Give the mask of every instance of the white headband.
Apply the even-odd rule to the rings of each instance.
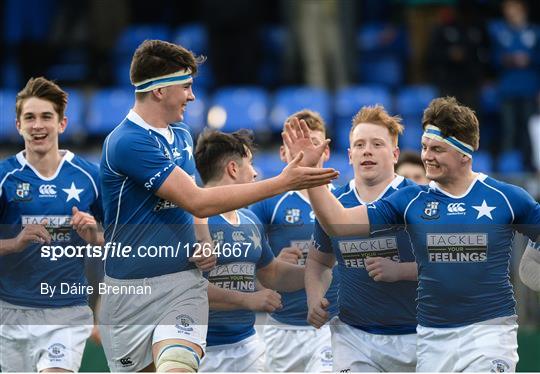
[[[135,92],[147,92],[155,89],[169,86],[174,85],[187,83],[192,81],[191,70],[187,69],[178,72],[166,75],[148,79],[140,82],[132,83],[135,87]]]
[[[423,136],[432,139],[444,142],[454,148],[461,153],[472,159],[472,153],[474,152],[474,148],[470,145],[452,136],[448,137],[444,137],[441,131],[438,127],[431,125],[427,125],[423,134]]]

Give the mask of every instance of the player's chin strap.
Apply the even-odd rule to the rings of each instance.
[[[444,142],[456,149],[456,150],[472,159],[472,153],[474,152],[474,148],[470,145],[452,136],[448,137],[444,137],[441,131],[438,127],[431,125],[427,125],[422,136],[432,139]]]
[[[172,344],[161,349],[156,360],[156,372],[166,372],[175,369],[187,370],[189,372],[197,372],[200,364],[200,359],[195,350],[187,346],[179,344]]]
[[[521,279],[524,284],[530,288],[535,291],[540,291],[540,243],[535,243],[530,240],[522,257],[519,267],[519,274]]]
[[[146,92],[151,91],[155,89],[169,86],[174,85],[188,83],[192,81],[191,69],[187,69],[183,70],[170,74],[152,78],[139,82],[134,82],[133,84],[135,87],[135,92]]]

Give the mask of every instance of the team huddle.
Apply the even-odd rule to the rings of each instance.
[[[104,141],[99,167],[60,147],[58,138],[69,123],[64,115],[68,94],[46,78],[32,78],[16,97],[16,124],[26,149],[0,163],[0,368],[4,371],[78,371],[86,342],[95,324],[89,305],[84,256],[70,255],[68,249],[52,259],[46,248],[107,248],[96,320],[109,368],[116,372],[150,371],[205,372],[368,372],[515,371],[517,363],[517,318],[508,265],[516,230],[531,239],[520,264],[520,277],[528,287],[540,291],[540,205],[524,190],[472,170],[472,159],[479,146],[479,123],[473,111],[449,97],[434,99],[424,111],[421,146],[428,184],[418,184],[394,172],[399,155],[398,138],[404,130],[399,117],[390,116],[381,105],[361,108],[351,121],[349,159],[355,176],[341,188],[331,185],[339,173],[323,164],[331,158],[324,120],[319,114],[307,109],[291,114],[284,124],[280,157],[287,165],[278,176],[259,181],[252,163],[254,146],[251,132],[205,131],[194,143],[188,126],[182,122],[187,105],[195,99],[191,84],[202,60],[179,45],[149,39],[136,48],[129,75],[135,88],[135,105]],[[256,312],[268,313],[260,335],[255,328]],[[194,183],[197,170],[204,186]]]

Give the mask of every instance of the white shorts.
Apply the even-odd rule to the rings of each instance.
[[[327,324],[319,329],[309,326],[305,326],[283,325],[269,317],[268,318],[267,324],[264,328],[264,339],[266,346],[266,354],[265,371],[272,372],[332,372],[332,354],[330,330]]]
[[[109,367],[114,372],[129,372],[142,370],[153,362],[152,351],[153,344],[166,339],[180,339],[189,341],[205,349],[208,317],[207,281],[198,269],[185,271],[151,278],[120,280],[105,276],[105,284],[112,286],[136,286],[144,287],[149,286],[150,293],[138,295],[129,294],[103,294],[99,316],[100,329],[103,347],[106,355]]]
[[[35,372],[50,368],[59,368],[75,372],[79,370],[86,342],[91,333],[93,326],[93,317],[91,309],[87,306],[78,306],[59,308],[32,308],[20,307],[0,301],[0,366],[3,372]]]
[[[257,334],[255,334],[237,343],[207,347],[206,354],[201,363],[199,372],[262,372],[264,368],[265,347],[259,338]]]
[[[392,335],[385,335],[368,333],[344,323],[338,319],[334,319],[330,326],[332,334],[332,345],[334,357],[334,361],[333,372],[414,372],[416,367],[416,342],[417,338],[416,334]]]
[[[462,327],[452,328],[434,328],[417,326],[418,338],[417,354],[418,358],[417,372],[461,372],[465,371],[480,372],[514,372],[518,361],[517,346],[517,316],[509,316],[490,320]]]

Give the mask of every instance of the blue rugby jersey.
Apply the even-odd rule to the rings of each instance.
[[[322,252],[335,254],[337,259],[340,278],[339,293],[339,317],[341,321],[370,333],[389,335],[402,334],[411,334],[416,332],[416,294],[417,282],[403,281],[389,283],[385,282],[375,282],[365,269],[364,259],[370,257],[385,257],[397,262],[414,262],[409,236],[402,230],[389,230],[368,238],[364,237],[329,237],[316,221],[314,238],[317,248]],[[342,205],[347,208],[366,204],[357,193],[354,179],[333,192]],[[402,188],[415,184],[401,176],[396,176],[376,200],[389,196]]]
[[[307,198],[297,191],[292,191],[264,200],[249,207],[257,216],[265,226],[269,243],[274,255],[278,256],[284,247],[297,246],[303,251],[303,258],[299,261],[299,265],[304,265],[307,254],[313,238],[315,215]],[[307,319],[307,299],[305,289],[299,291],[282,293],[283,308],[271,314],[272,318],[282,323],[298,326],[309,326]],[[331,317],[337,315],[337,287],[339,283],[338,272],[334,269],[332,282],[326,296],[330,303],[329,312]]]
[[[88,162],[69,151],[59,151],[64,154],[55,174],[51,177],[44,177],[25,160],[24,151],[0,163],[0,222],[2,226],[0,233],[2,239],[15,238],[26,224],[44,224],[52,238],[52,242],[44,246],[82,246],[87,245],[71,227],[72,207],[76,206],[81,211],[92,214],[98,222],[102,220],[102,211],[97,166]],[[30,307],[61,307],[87,304],[87,295],[83,292],[70,293],[64,286],[65,293],[61,291],[62,283],[86,286],[84,267],[86,251],[81,252],[82,256],[62,256],[53,261],[51,257],[42,256],[42,244],[32,244],[21,252],[0,257],[0,299],[12,304]],[[57,288],[53,296],[41,292],[41,282]]]
[[[195,268],[194,264],[188,261],[196,241],[192,215],[178,206],[154,195],[175,167],[180,167],[189,175],[194,176],[195,168],[192,137],[186,125],[182,123],[170,125],[169,129],[173,135],[172,143],[131,110],[126,119],[109,134],[104,143],[100,167],[103,198],[105,233],[106,242],[116,243],[117,247],[131,246],[132,250],[129,256],[109,256],[106,260],[105,271],[108,276],[119,279],[133,279],[157,276]],[[170,250],[154,256],[155,252],[148,252],[149,246],[171,246]]]
[[[509,264],[512,241],[516,229],[534,240],[538,234],[540,219],[540,205],[521,188],[498,181],[480,173],[463,196],[454,196],[442,190],[433,181],[427,186],[417,186],[405,188],[369,206],[368,211],[371,230],[376,230],[379,225],[404,224],[411,237],[419,272],[418,305],[418,321],[421,326],[432,327],[463,326],[491,319],[515,314],[515,302],[509,276]]]
[[[223,215],[213,216],[208,219],[209,228],[214,244],[214,248],[219,249],[216,267],[205,275],[211,283],[219,287],[245,292],[255,292],[255,281],[257,269],[265,267],[273,261],[274,256],[264,236],[261,223],[253,213],[246,209],[237,210],[239,224],[233,224],[226,220]],[[207,340],[207,345],[211,346],[236,343],[254,334],[255,312],[247,310],[221,311],[210,310],[209,317]]]

